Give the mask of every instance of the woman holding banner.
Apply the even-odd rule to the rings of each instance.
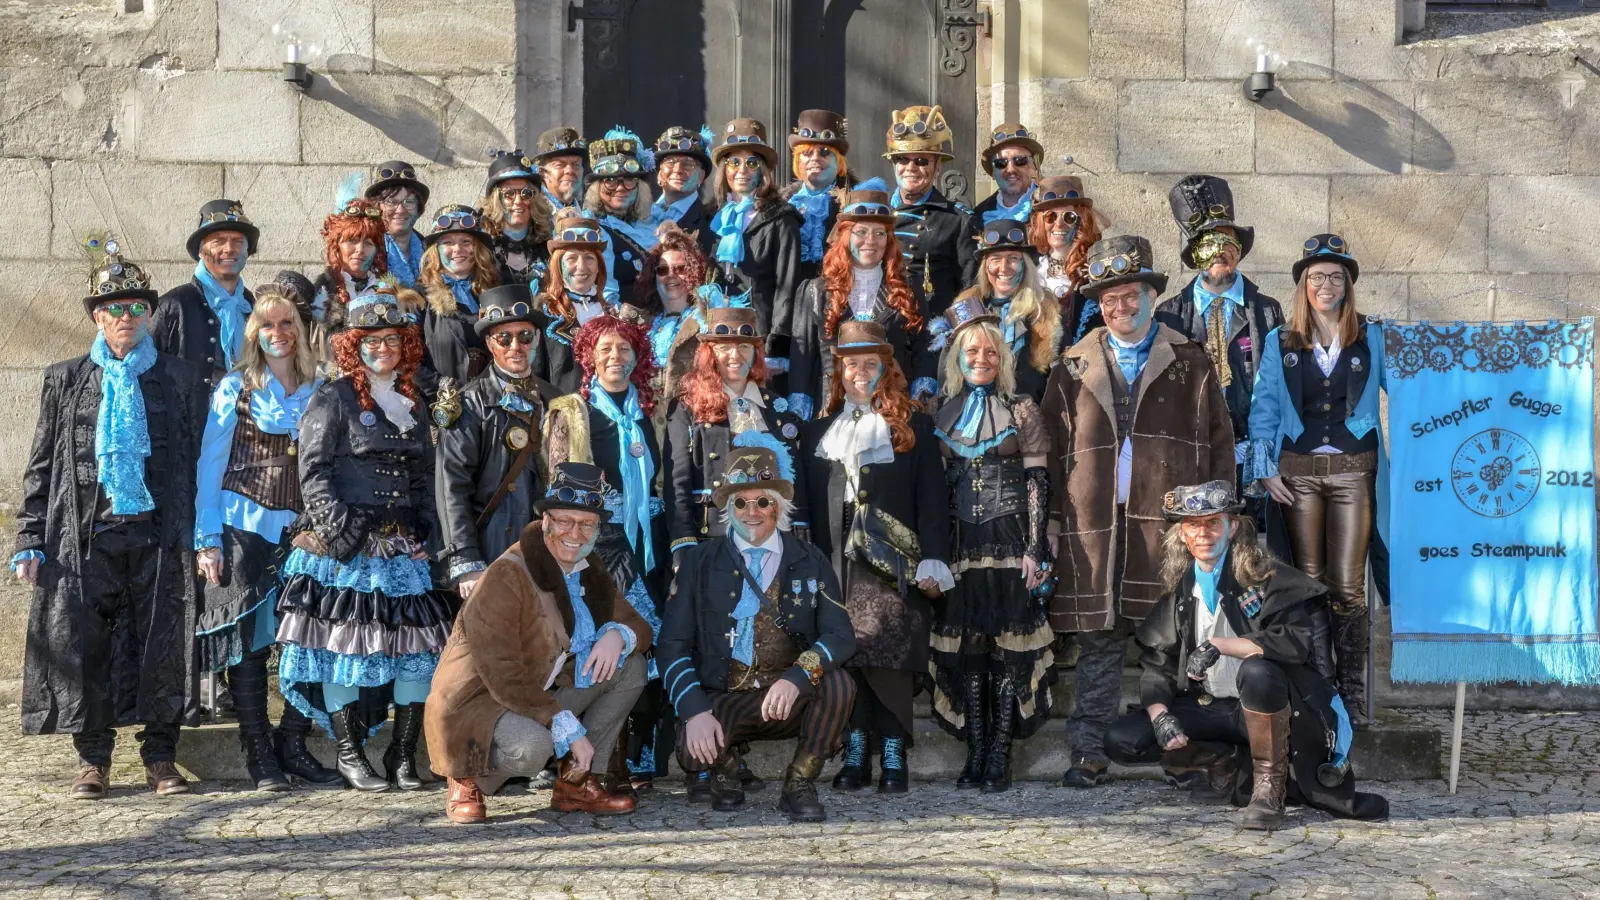
[[[1370,723],[1366,676],[1369,640],[1366,564],[1375,518],[1376,480],[1382,448],[1378,425],[1378,392],[1383,380],[1383,336],[1377,323],[1364,323],[1355,308],[1353,287],[1360,270],[1347,242],[1337,234],[1319,234],[1305,241],[1303,256],[1292,268],[1297,287],[1286,323],[1266,336],[1249,420],[1250,450],[1245,463],[1245,482],[1256,482],[1281,506],[1296,566],[1327,586],[1332,615],[1339,693],[1354,725]]]

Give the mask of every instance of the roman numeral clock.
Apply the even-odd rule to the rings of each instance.
[[[1497,428],[1481,432],[1466,439],[1454,454],[1451,467],[1451,481],[1457,497],[1468,510],[1485,517],[1500,518],[1514,514],[1528,505],[1538,490],[1541,472],[1539,458],[1531,443],[1515,432]]]

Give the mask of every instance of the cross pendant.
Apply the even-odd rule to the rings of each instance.
[[[739,629],[736,623],[726,635],[731,647],[736,643],[739,633]]]

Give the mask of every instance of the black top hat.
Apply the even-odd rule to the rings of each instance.
[[[1033,254],[1036,250],[1028,239],[1028,223],[1013,219],[996,219],[985,224],[977,236],[977,254],[980,258],[989,254],[1002,251],[1016,251]]]
[[[1138,282],[1148,284],[1159,293],[1166,289],[1168,275],[1152,270],[1153,255],[1149,241],[1137,236],[1119,235],[1102,239],[1091,247],[1088,254],[1087,279],[1080,289],[1087,297],[1096,298],[1107,289],[1121,285]]]
[[[777,151],[768,141],[766,125],[758,120],[751,118],[737,118],[727,123],[721,141],[712,151],[713,162],[719,164],[727,154],[737,151],[752,151],[763,159],[769,169],[775,168],[777,163]]]
[[[610,490],[601,468],[592,464],[573,462],[561,462],[555,466],[544,496],[535,505],[536,512],[542,513],[553,510],[571,510],[598,514],[602,523],[610,520],[610,514],[605,507],[605,495]]]
[[[708,127],[704,126],[698,132],[683,126],[671,126],[655,140],[654,151],[657,163],[668,156],[681,155],[692,157],[699,161],[707,176],[712,172],[712,164],[708,149],[715,139]]]
[[[588,144],[576,129],[566,126],[560,126],[546,130],[537,138],[537,151],[532,157],[534,163],[561,156],[576,156],[582,159],[586,154]]]
[[[1243,503],[1237,501],[1233,483],[1223,480],[1214,480],[1199,485],[1180,486],[1166,493],[1163,499],[1163,512],[1168,521],[1177,521],[1184,518],[1203,517],[1225,513],[1236,513],[1243,509]]]
[[[1180,255],[1185,265],[1194,269],[1193,249],[1202,233],[1221,227],[1233,228],[1241,246],[1240,258],[1247,256],[1253,246],[1254,228],[1237,224],[1233,197],[1229,183],[1220,177],[1208,175],[1190,175],[1178,182],[1169,193],[1169,203],[1175,220],[1184,234],[1185,244]]]
[[[479,317],[472,327],[480,338],[486,335],[490,329],[499,325],[516,322],[528,323],[536,326],[540,323],[530,287],[525,282],[500,285],[486,290],[479,297]]]
[[[430,193],[429,188],[417,179],[415,168],[410,163],[400,160],[391,160],[379,164],[376,171],[377,179],[364,190],[364,196],[369,199],[377,199],[380,194],[392,188],[405,187],[417,194],[419,203],[419,212],[426,207]]]
[[[207,202],[200,208],[198,228],[187,239],[187,249],[192,259],[199,260],[199,248],[204,238],[214,232],[231,231],[243,234],[247,242],[247,251],[251,256],[256,253],[259,237],[259,229],[248,219],[239,201],[220,199]]]
[[[509,151],[497,150],[493,152],[489,166],[485,194],[492,192],[497,185],[507,180],[524,179],[537,183],[539,179],[537,168],[532,160],[520,148]]]
[[[430,247],[449,234],[465,234],[478,240],[483,246],[492,249],[493,245],[490,237],[481,227],[484,221],[482,211],[462,204],[451,204],[440,209],[434,216],[432,226],[428,234],[424,236],[424,243]]]
[[[1306,268],[1317,262],[1333,262],[1341,264],[1348,270],[1350,282],[1355,283],[1359,274],[1359,265],[1348,242],[1339,235],[1329,233],[1314,235],[1303,244],[1303,257],[1292,265],[1292,273],[1294,280],[1298,282]]]
[[[118,241],[109,235],[98,233],[89,235],[83,243],[93,266],[88,279],[88,293],[83,299],[85,311],[92,318],[96,308],[102,304],[119,301],[137,301],[146,303],[153,309],[159,295],[153,288],[148,274],[139,266],[122,258]]]
[[[848,120],[842,115],[833,111],[812,109],[800,112],[794,129],[787,139],[791,151],[801,144],[817,144],[830,147],[842,155],[848,154]]]

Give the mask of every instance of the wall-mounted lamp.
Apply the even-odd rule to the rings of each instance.
[[[1255,51],[1255,71],[1246,77],[1243,83],[1244,94],[1251,102],[1259,102],[1276,88],[1274,69],[1276,61],[1276,56],[1263,41],[1251,40],[1250,45]]]
[[[313,76],[306,63],[302,61],[302,54],[307,48],[303,47],[297,35],[279,22],[272,26],[271,32],[284,46],[284,60],[282,72],[282,79],[302,92],[308,90],[312,83]],[[314,54],[318,48],[312,47],[310,51]]]

